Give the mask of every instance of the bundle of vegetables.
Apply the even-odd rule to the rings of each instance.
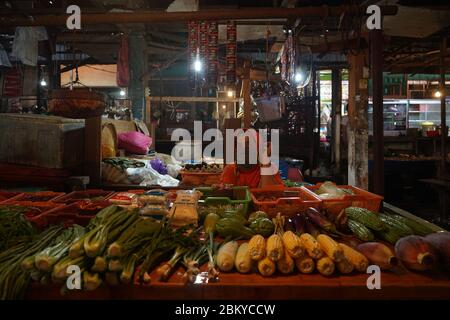
[[[34,255],[30,256],[26,258],[22,261],[21,266],[24,271],[28,271],[35,270],[48,273],[52,271],[54,266],[62,257],[68,253],[71,244],[82,237],[85,233],[85,229],[78,225],[74,225],[68,228],[61,232],[61,234],[56,237],[53,244],[47,247]]]
[[[118,157],[114,158],[107,158],[102,161],[124,171],[129,168],[138,168],[145,167],[145,163],[140,161],[133,160],[129,158],[122,158]]]
[[[321,184],[321,186],[314,192],[322,199],[327,199],[342,198],[347,195],[352,195],[354,194],[352,190],[350,189],[339,188],[336,184],[330,181],[327,181]]]
[[[43,250],[50,245],[55,244],[55,238],[62,232],[63,228],[60,226],[53,226],[36,236],[30,241],[25,240],[15,245],[0,253],[0,299],[5,300],[22,298],[30,280],[30,274],[22,271],[21,266],[22,261],[29,256],[33,256]]]
[[[27,209],[22,207],[16,206],[6,206],[4,207],[0,207],[0,252],[22,241],[31,239],[36,233],[35,229],[28,220],[24,217],[23,213]]]

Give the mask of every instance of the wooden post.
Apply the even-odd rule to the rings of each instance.
[[[442,39],[440,54],[440,77],[441,107],[441,170],[440,179],[446,179],[447,172],[446,167],[447,150],[446,149],[446,142],[448,134],[446,120],[446,98],[447,94],[445,84],[445,72],[446,68],[445,64],[445,60],[447,52],[447,39],[445,35]]]
[[[129,95],[132,102],[133,117],[141,120],[143,117],[144,102],[145,98],[144,81],[145,68],[146,48],[146,44],[144,34],[140,32],[132,32],[129,37],[129,49],[130,79]]]
[[[375,29],[370,31],[370,50],[371,72],[373,91],[372,89],[373,110],[373,187],[375,194],[384,195],[384,128],[383,105],[383,39],[382,30]]]
[[[332,109],[331,113],[332,129],[331,135],[332,147],[332,163],[334,163],[334,173],[340,173],[340,133],[341,119],[342,97],[342,88],[341,69],[332,69]]]
[[[86,174],[90,177],[90,186],[99,186],[101,182],[101,122],[102,124],[101,117],[96,117],[92,118],[85,119],[85,170]]]
[[[365,61],[366,53],[363,51],[354,55],[350,53],[348,57],[349,63],[349,91],[348,114],[348,183],[364,189],[368,189],[368,108],[367,110],[368,100],[367,88],[368,84],[368,72],[365,66]]]
[[[250,128],[251,124],[251,114],[252,106],[250,94],[250,64],[247,60],[244,64],[244,70],[242,84],[242,96],[244,100],[244,128]]]

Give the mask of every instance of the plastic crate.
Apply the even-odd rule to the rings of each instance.
[[[354,186],[348,185],[340,185],[337,187],[344,189],[351,190],[355,195],[346,195],[340,198],[322,199],[322,208],[328,211],[329,213],[337,215],[344,209],[348,207],[353,206],[365,208],[371,211],[378,212],[380,208],[381,202],[383,201],[383,197],[380,196]],[[314,192],[320,188],[321,184],[320,183],[314,186],[306,186],[306,188]]]
[[[62,192],[44,191],[41,191],[37,192],[25,192],[20,194],[5,201],[4,203],[9,203],[19,201],[40,202],[48,202],[53,201],[66,194],[66,193]]]
[[[203,187],[195,188],[194,190],[200,191],[202,194],[201,200],[203,200],[205,206],[214,205],[231,205],[233,206],[242,205],[242,208],[237,212],[242,215],[246,216],[248,212],[248,208],[251,201],[251,196],[249,188],[245,186],[239,186],[226,189],[214,189],[210,187]]]
[[[0,191],[0,203],[1,203],[8,200],[21,194],[21,192],[5,191]]]
[[[275,217],[280,212],[281,214],[289,216],[297,213],[301,213],[305,212],[307,208],[312,207],[320,210],[322,205],[321,199],[311,191],[303,187],[283,188],[285,187],[267,187],[265,188],[251,189],[251,195],[255,210],[260,210],[266,212],[271,217]],[[259,197],[264,195],[272,196],[278,199],[263,201],[257,199]]]
[[[102,203],[101,208],[99,203],[96,203],[97,207],[86,208],[82,206],[82,203],[78,202],[56,208],[45,213],[44,218],[46,225],[59,224],[63,224],[67,225],[78,224],[84,226],[86,226],[89,222],[100,210],[109,205],[110,204],[106,201]]]
[[[222,172],[217,173],[197,172],[193,172],[181,171],[180,173],[182,177],[182,182],[184,185],[197,187],[198,186],[210,186],[214,184],[219,184],[221,179]]]
[[[8,206],[17,206],[30,208],[30,212],[37,211],[39,213],[31,215],[26,212],[24,214],[27,220],[28,220],[34,224],[40,229],[46,226],[47,224],[45,217],[47,213],[53,210],[64,206],[64,204],[60,204],[51,202],[42,202],[20,201],[11,201],[9,202],[0,204],[1,207]]]
[[[54,202],[59,203],[69,204],[80,201],[88,200],[92,202],[99,202],[104,201],[110,198],[114,193],[113,191],[107,191],[99,189],[88,189],[90,190],[78,191],[74,191],[68,194],[61,196],[54,200]],[[101,198],[102,199],[96,199],[94,198]]]

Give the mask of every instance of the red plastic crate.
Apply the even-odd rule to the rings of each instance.
[[[44,228],[47,224],[45,217],[47,213],[53,210],[64,206],[63,204],[59,204],[51,202],[42,202],[20,201],[10,201],[12,202],[4,203],[0,204],[0,206],[18,206],[30,208],[30,212],[37,210],[39,213],[32,215],[25,213],[25,217],[39,228]]]
[[[0,191],[0,203],[1,203],[8,200],[21,194],[21,192],[5,191]]]
[[[43,191],[39,191],[41,192],[28,192],[22,193],[16,196],[5,201],[4,203],[8,203],[16,201],[21,201],[40,202],[44,202],[53,201],[66,194],[63,192]]]
[[[59,203],[69,204],[80,201],[87,200],[94,202],[99,202],[104,201],[110,198],[114,193],[113,191],[107,191],[99,189],[90,189],[82,191],[74,191],[68,194],[61,196],[53,201]],[[103,199],[99,200],[94,199],[101,197]]]
[[[355,195],[346,195],[341,198],[322,199],[322,208],[327,210],[329,213],[337,215],[344,209],[351,206],[360,207],[365,208],[371,211],[378,212],[380,208],[381,203],[384,198],[378,195],[356,187],[349,185],[340,185],[337,187],[344,189],[352,190]],[[314,192],[320,188],[321,184],[318,184],[314,186],[308,186],[304,187]]]
[[[80,206],[80,202],[76,202],[68,205],[64,205],[53,210],[46,212],[44,219],[47,225],[58,224],[63,224],[67,225],[78,224],[84,226],[86,226],[93,217],[105,206],[87,209]]]
[[[222,172],[217,173],[201,172],[196,172],[180,171],[180,173],[182,177],[182,182],[184,185],[197,187],[198,186],[209,186],[220,183]]]
[[[320,210],[322,202],[318,196],[304,187],[292,188],[279,187],[273,186],[275,187],[268,187],[259,189],[251,189],[251,195],[255,210],[260,210],[266,212],[269,216],[274,217],[276,216],[278,212],[288,216],[298,213],[305,212],[307,208],[312,207]],[[277,198],[276,200],[258,200],[258,196],[266,195]],[[286,195],[286,193],[290,193],[293,195]]]

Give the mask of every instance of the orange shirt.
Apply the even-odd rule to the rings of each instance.
[[[259,184],[261,176],[260,171],[260,167],[256,166],[249,170],[238,170],[235,164],[230,164],[225,166],[222,175],[221,179],[221,183],[226,184],[232,184],[238,186],[247,186],[251,188],[257,188]],[[283,185],[283,182],[280,176],[279,171],[274,177],[274,179],[277,184]]]

